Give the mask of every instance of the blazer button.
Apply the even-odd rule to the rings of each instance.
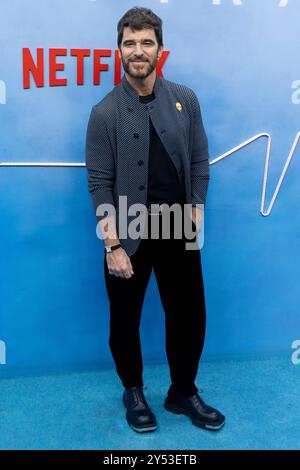
[[[139,190],[144,190],[145,189],[144,185],[140,185],[139,188]]]
[[[137,139],[138,137],[139,139],[139,134],[138,133],[134,133],[133,136],[133,137]]]
[[[143,165],[144,161],[143,163],[143,160],[139,160],[138,163],[139,166]]]

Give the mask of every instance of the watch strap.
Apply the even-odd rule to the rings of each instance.
[[[109,253],[121,247],[122,245],[120,243],[113,245],[109,246],[105,246],[105,249],[107,253]]]

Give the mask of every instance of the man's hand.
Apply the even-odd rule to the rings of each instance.
[[[106,259],[109,273],[118,277],[125,278],[130,278],[134,274],[130,258],[122,247],[121,247],[109,253],[106,253]]]
[[[196,206],[192,207],[192,220],[196,227],[196,229],[197,235],[202,229],[203,220],[204,212],[204,207],[203,207]]]

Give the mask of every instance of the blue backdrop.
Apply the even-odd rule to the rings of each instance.
[[[116,23],[126,10],[134,5],[151,7],[164,20],[164,46],[170,53],[163,68],[164,78],[188,85],[197,92],[209,141],[211,161],[257,134],[267,132],[273,137],[267,186],[266,207],[272,197],[296,135],[299,130],[300,82],[298,35],[300,4],[294,0],[192,0],[146,1],[76,0],[1,0],[0,10],[0,162],[84,162],[85,133],[91,107],[114,87],[114,51],[116,47]],[[4,375],[113,365],[108,345],[109,312],[103,276],[103,247],[95,232],[96,222],[87,188],[86,168],[0,167],[1,242],[0,248],[0,373]],[[291,344],[300,334],[298,277],[300,273],[299,152],[297,148],[270,215],[264,218],[260,212],[267,139],[260,139],[212,166],[205,216],[205,239],[202,255],[208,319],[204,359],[253,358],[275,353],[292,354]],[[164,317],[155,280],[152,276],[145,300],[141,332],[145,364],[166,361],[164,349]],[[70,55],[70,48],[112,49],[112,56],[101,61],[110,65],[108,71],[101,73],[101,85],[93,85],[93,55],[85,59],[83,87],[76,84],[76,59]],[[22,48],[29,48],[35,60],[37,47],[44,50],[44,87],[37,87],[32,79],[30,89],[23,88]],[[67,55],[57,59],[66,69],[57,72],[57,77],[67,77],[67,86],[49,86],[49,48],[67,48]]]

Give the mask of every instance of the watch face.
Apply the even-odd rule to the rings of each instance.
[[[122,246],[119,244],[118,245],[114,245],[110,247],[106,247],[106,252],[109,253],[118,248]]]

